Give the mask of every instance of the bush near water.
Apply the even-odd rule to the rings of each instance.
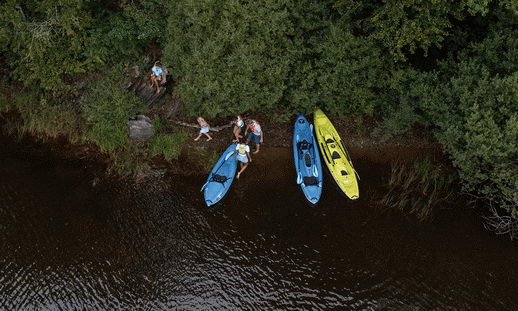
[[[360,0],[315,1],[269,0],[244,1],[228,0],[191,1],[187,0],[108,1],[92,0],[37,1],[5,0],[0,5],[0,61],[9,71],[2,74],[2,94],[0,111],[18,110],[22,122],[6,126],[28,132],[53,136],[63,133],[78,140],[83,138],[96,142],[103,150],[114,152],[128,148],[120,127],[123,119],[142,109],[133,94],[125,94],[114,84],[93,83],[83,95],[78,81],[105,79],[118,65],[139,60],[149,47],[157,47],[163,61],[170,69],[187,114],[210,117],[230,115],[244,111],[276,111],[283,116],[298,111],[309,113],[318,106],[335,118],[366,115],[378,116],[382,121],[377,132],[387,137],[403,133],[417,125],[429,128],[450,155],[466,190],[504,206],[514,217],[518,217],[518,103],[518,2],[509,0],[374,1]],[[5,91],[6,85],[21,85],[25,88],[17,92]],[[99,136],[100,131],[110,132],[107,137]]]

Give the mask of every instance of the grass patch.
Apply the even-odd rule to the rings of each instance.
[[[144,176],[146,171],[149,170],[149,166],[147,162],[147,158],[146,153],[141,150],[136,144],[131,142],[122,149],[117,149],[116,151],[110,152],[110,162],[107,171],[109,174],[113,174],[121,176]]]
[[[391,174],[387,186],[387,191],[381,200],[378,202],[380,206],[391,208],[396,208],[409,214],[413,215],[420,221],[425,221],[431,217],[435,207],[447,201],[452,195],[451,188],[454,177],[443,168],[436,165],[428,158],[411,164],[403,164],[399,162],[393,163],[391,167]]]
[[[160,155],[164,157],[167,161],[174,159],[178,159],[184,145],[189,136],[184,130],[179,130],[172,134],[156,134],[153,138],[150,145],[150,152],[152,156],[156,156]]]
[[[40,95],[26,90],[14,92],[9,99],[4,93],[0,102],[0,112],[16,111],[19,115],[19,119],[11,120],[7,129],[7,132],[21,136],[28,134],[42,139],[49,138],[66,137],[73,143],[79,143],[84,141],[83,136],[85,129],[84,124],[78,114],[74,111],[72,107],[66,104],[56,103],[52,100]]]

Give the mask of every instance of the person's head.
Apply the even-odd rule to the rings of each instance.
[[[156,61],[154,64],[155,67],[160,67],[161,65],[160,61]]]
[[[197,120],[199,122],[201,122],[205,120],[201,117],[198,117]]]

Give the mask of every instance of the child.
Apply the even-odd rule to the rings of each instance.
[[[237,159],[240,163],[240,170],[237,174],[237,178],[238,180],[241,174],[247,167],[249,162],[253,162],[250,153],[250,148],[247,144],[239,143],[238,143],[236,147],[236,149],[233,154],[234,157],[237,152]]]
[[[208,134],[210,126],[209,125],[203,118],[199,117],[198,116],[197,121],[201,128],[200,127],[200,131],[198,135],[194,140],[194,141],[198,141],[200,138],[203,133],[206,137],[207,135],[207,141],[213,140],[212,139],[212,137]]]
[[[244,120],[242,116],[240,115],[238,115],[236,120],[235,121],[231,121],[231,124],[234,124],[233,130],[233,134],[235,138],[233,141],[234,142],[239,142],[241,137],[242,138],[244,137],[240,134],[244,125]]]
[[[247,136],[247,138],[246,145],[247,143],[248,145],[251,140],[256,144],[256,150],[252,153],[257,154],[260,150],[260,146],[263,142],[264,134],[259,123],[255,120],[248,120],[247,125],[248,125],[245,131],[245,136]],[[251,133],[247,135],[249,128]]]

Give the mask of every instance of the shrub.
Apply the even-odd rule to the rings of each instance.
[[[87,95],[83,98],[83,114],[88,126],[88,130],[87,134],[88,138],[98,144],[103,151],[113,151],[128,144],[127,122],[129,118],[144,110],[145,105],[136,95],[121,88],[118,82],[124,77],[124,67],[120,66],[110,72],[102,79],[92,84]]]

